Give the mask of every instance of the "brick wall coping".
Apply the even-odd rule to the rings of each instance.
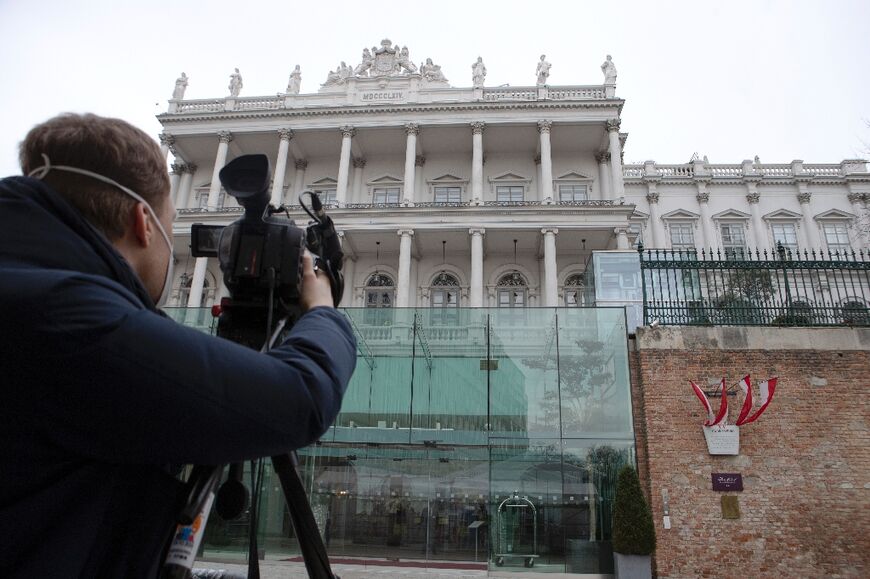
[[[636,337],[631,346],[636,350],[801,350],[832,351],[870,350],[870,328],[783,328],[761,327],[645,327],[637,328]]]

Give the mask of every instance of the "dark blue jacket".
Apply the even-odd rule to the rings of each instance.
[[[286,342],[266,355],[176,324],[158,313],[134,272],[110,243],[53,190],[35,179],[16,177],[0,181],[0,577],[150,577],[156,574],[161,551],[174,525],[182,485],[170,474],[169,464],[221,464],[277,454],[308,445],[324,433],[335,418],[355,365],[355,341],[345,317],[332,308],[316,308],[301,317]]]

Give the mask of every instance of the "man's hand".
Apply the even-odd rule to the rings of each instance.
[[[331,292],[331,287],[328,275],[324,272],[320,271],[314,271],[313,266],[313,258],[310,252],[306,250],[303,255],[303,271],[302,286],[300,300],[300,305],[303,311],[306,312],[314,307],[323,306],[333,307],[333,302]]]

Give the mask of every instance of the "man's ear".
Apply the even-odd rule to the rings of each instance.
[[[150,214],[143,203],[137,202],[133,207],[131,215],[132,232],[135,239],[141,247],[146,248],[148,247],[153,236],[153,231],[154,225]]]

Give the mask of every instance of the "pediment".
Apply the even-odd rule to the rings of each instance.
[[[695,220],[699,219],[699,215],[690,211],[683,209],[678,209],[666,213],[661,216],[662,219],[674,220],[678,219]]]
[[[397,177],[388,174],[376,178],[369,181],[368,184],[402,184],[403,180]]]
[[[560,176],[554,180],[592,180],[593,178],[589,176],[575,171],[572,171]]]
[[[325,177],[311,183],[315,186],[328,185],[337,185],[337,180],[329,177]]]
[[[744,220],[750,218],[750,214],[734,209],[728,209],[712,216],[713,219],[735,219]]]
[[[488,179],[492,182],[501,181],[529,181],[529,179],[525,177],[511,172],[508,172]]]
[[[796,212],[785,209],[780,209],[764,215],[763,218],[766,220],[798,220],[802,218],[801,214]]]
[[[851,220],[855,218],[855,215],[838,209],[832,209],[816,215],[813,219],[820,220]]]
[[[635,209],[629,218],[631,220],[645,220],[649,218],[649,214],[639,210]]]
[[[468,180],[456,176],[451,174],[444,174],[444,175],[432,179],[428,181],[432,183],[445,182],[465,182]]]

